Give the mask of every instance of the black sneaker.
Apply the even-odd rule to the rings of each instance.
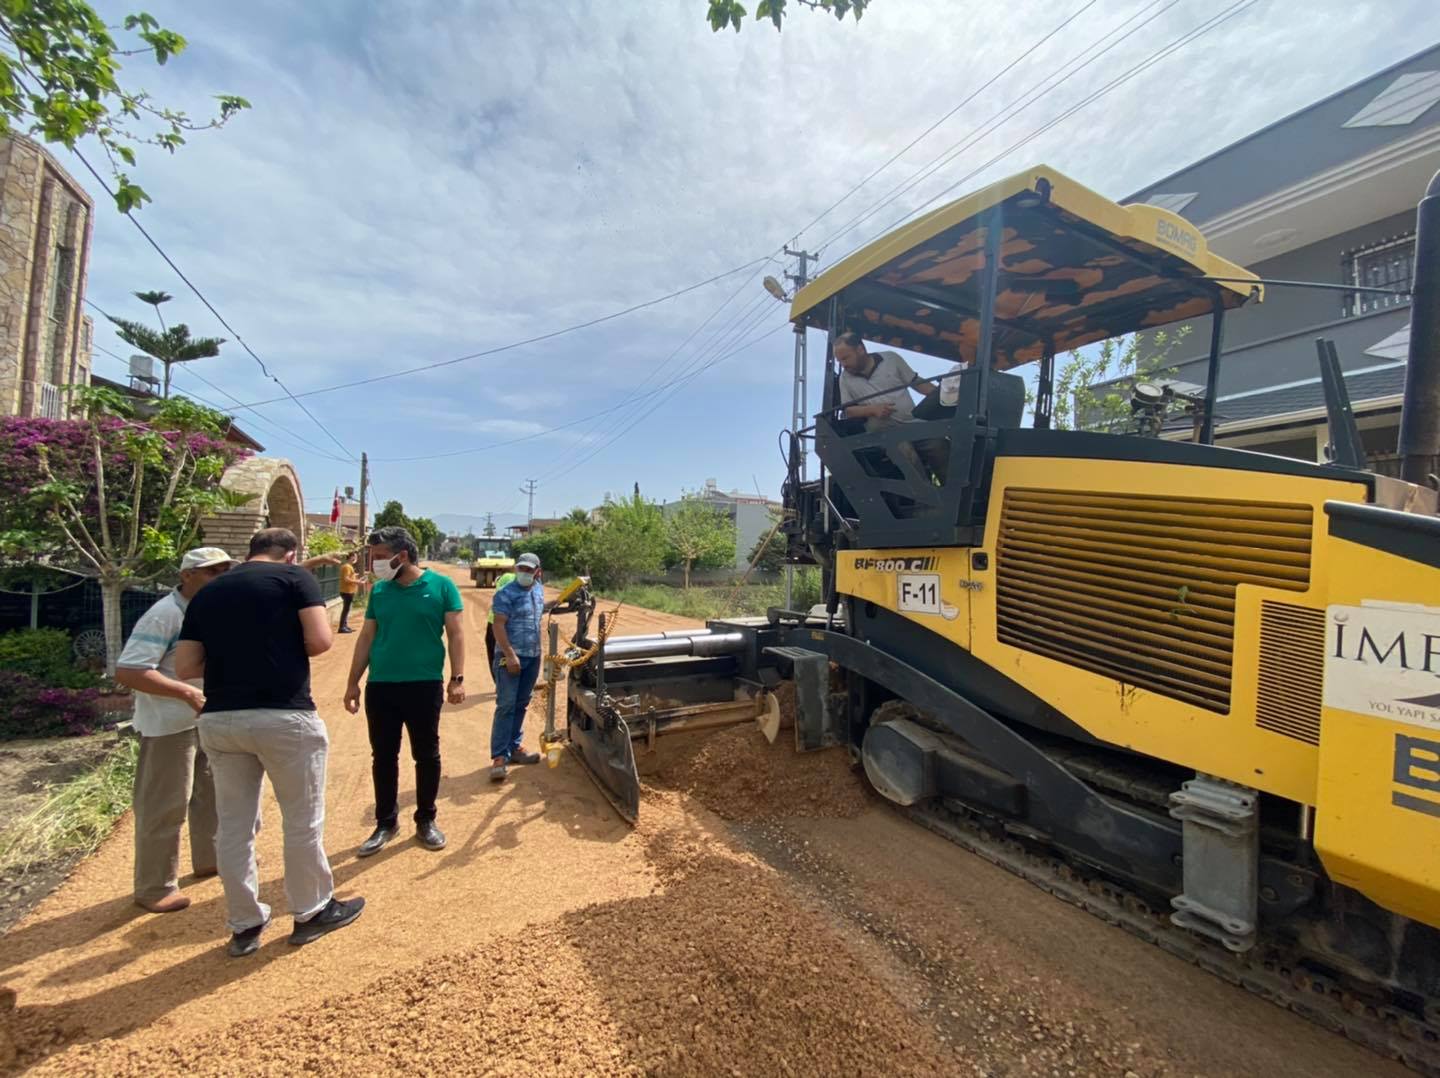
[[[352,628],[347,626],[343,626],[338,629],[338,633],[345,634],[353,633],[356,631]]]
[[[236,958],[248,956],[258,951],[263,930],[270,922],[268,916],[265,921],[260,924],[239,932],[233,933],[227,948],[227,952],[230,957]]]
[[[447,840],[443,832],[437,827],[433,821],[426,821],[417,824],[416,836],[419,843],[427,849],[437,851],[445,847]]]
[[[357,848],[357,857],[367,857],[377,853],[396,835],[396,827],[380,825],[376,827],[370,836]]]
[[[511,756],[509,762],[516,765],[531,765],[538,764],[541,758],[539,754],[516,750]]]
[[[288,941],[291,945],[302,946],[318,939],[324,935],[348,925],[358,917],[364,908],[365,900],[360,897],[342,901],[332,898],[321,911],[304,922],[296,922]]]

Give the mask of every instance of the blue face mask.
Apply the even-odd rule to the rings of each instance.
[[[516,574],[515,582],[523,588],[530,588],[536,579],[533,572],[518,571]]]

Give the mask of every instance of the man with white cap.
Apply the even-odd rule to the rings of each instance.
[[[198,739],[197,720],[206,700],[199,682],[178,680],[175,669],[175,652],[185,611],[196,592],[232,566],[232,557],[221,548],[203,547],[188,551],[181,560],[180,585],[152,605],[137,622],[117,662],[116,680],[135,692],[133,724],[141,739],[134,789],[135,843],[134,900],[142,908],[159,914],[184,910],[191,902],[178,888],[181,833],[188,812],[192,869],[196,879],[217,874],[215,838],[217,823],[214,788],[209,763]]]
[[[496,655],[492,668],[496,691],[496,707],[491,736],[492,758],[491,779],[498,782],[506,778],[509,764],[533,764],[539,761],[538,754],[526,752],[521,748],[523,719],[539,672],[541,660],[541,627],[545,610],[540,561],[534,553],[524,553],[516,560],[515,579],[497,592],[492,601]]]

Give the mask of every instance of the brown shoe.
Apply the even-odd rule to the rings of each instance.
[[[178,891],[173,892],[161,899],[151,902],[136,900],[136,904],[149,912],[159,914],[178,912],[189,907],[191,899]]]

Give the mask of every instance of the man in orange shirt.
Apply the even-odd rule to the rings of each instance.
[[[356,554],[353,552],[345,556],[341,564],[339,590],[342,603],[338,632],[343,633],[351,633],[355,631],[347,625],[349,612],[360,587],[360,579],[355,569]]]

